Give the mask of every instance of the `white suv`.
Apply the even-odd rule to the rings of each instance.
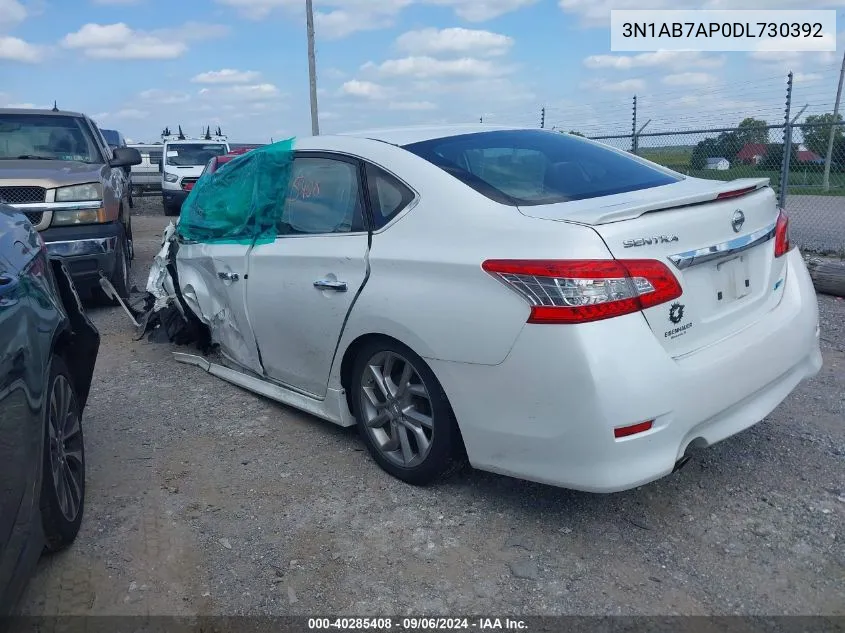
[[[162,172],[161,180],[163,204],[166,215],[179,215],[182,204],[201,175],[206,165],[213,157],[227,154],[230,150],[228,142],[218,137],[211,139],[192,139],[166,140],[164,144]]]

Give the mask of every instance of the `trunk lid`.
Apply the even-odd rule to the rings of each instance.
[[[723,339],[749,326],[777,305],[784,288],[785,258],[774,258],[775,226],[779,211],[775,194],[765,179],[747,179],[728,182],[688,179],[674,184],[602,199],[519,208],[523,214],[538,218],[574,221],[590,225],[603,238],[611,253],[617,260],[656,259],[666,264],[681,284],[684,293],[677,300],[645,309],[643,313],[656,338],[673,357],[682,356]],[[730,196],[735,191],[743,194],[718,199],[719,194]]]

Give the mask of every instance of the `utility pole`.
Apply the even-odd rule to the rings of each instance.
[[[306,0],[306,6],[308,49],[309,75],[310,83],[310,96],[312,135],[316,136],[319,135],[319,127],[317,97],[315,46],[314,23],[312,0]]]
[[[838,86],[834,107],[833,120],[830,131],[825,162],[825,167],[823,179],[823,190],[829,191],[829,181],[834,139],[836,127],[835,125],[839,111],[841,97],[843,86],[843,81],[845,78],[845,54],[843,54],[843,59],[840,71]]]
[[[544,106],[541,110],[541,115],[540,128],[544,128],[545,126],[545,114],[546,110]]]

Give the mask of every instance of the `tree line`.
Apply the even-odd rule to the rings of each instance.
[[[723,132],[715,138],[706,139],[696,144],[690,159],[690,168],[695,169],[703,169],[708,158],[724,158],[733,164],[742,148],[749,144],[765,145],[766,149],[758,166],[762,169],[779,169],[783,161],[785,148],[783,142],[771,143],[769,136],[770,129],[766,121],[749,117],[741,121],[735,131]],[[801,132],[804,146],[822,159],[826,156],[831,126],[834,125],[833,162],[845,160],[845,138],[842,131],[842,115],[828,114],[808,116],[803,123],[798,126]],[[802,162],[798,160],[799,143],[794,142],[791,147],[790,164],[795,166]],[[774,128],[777,133],[782,133],[780,128]]]

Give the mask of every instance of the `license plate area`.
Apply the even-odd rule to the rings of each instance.
[[[722,262],[716,265],[715,269],[716,287],[716,297],[717,304],[722,305],[728,304],[748,295],[752,292],[749,261],[747,256],[741,255]]]

